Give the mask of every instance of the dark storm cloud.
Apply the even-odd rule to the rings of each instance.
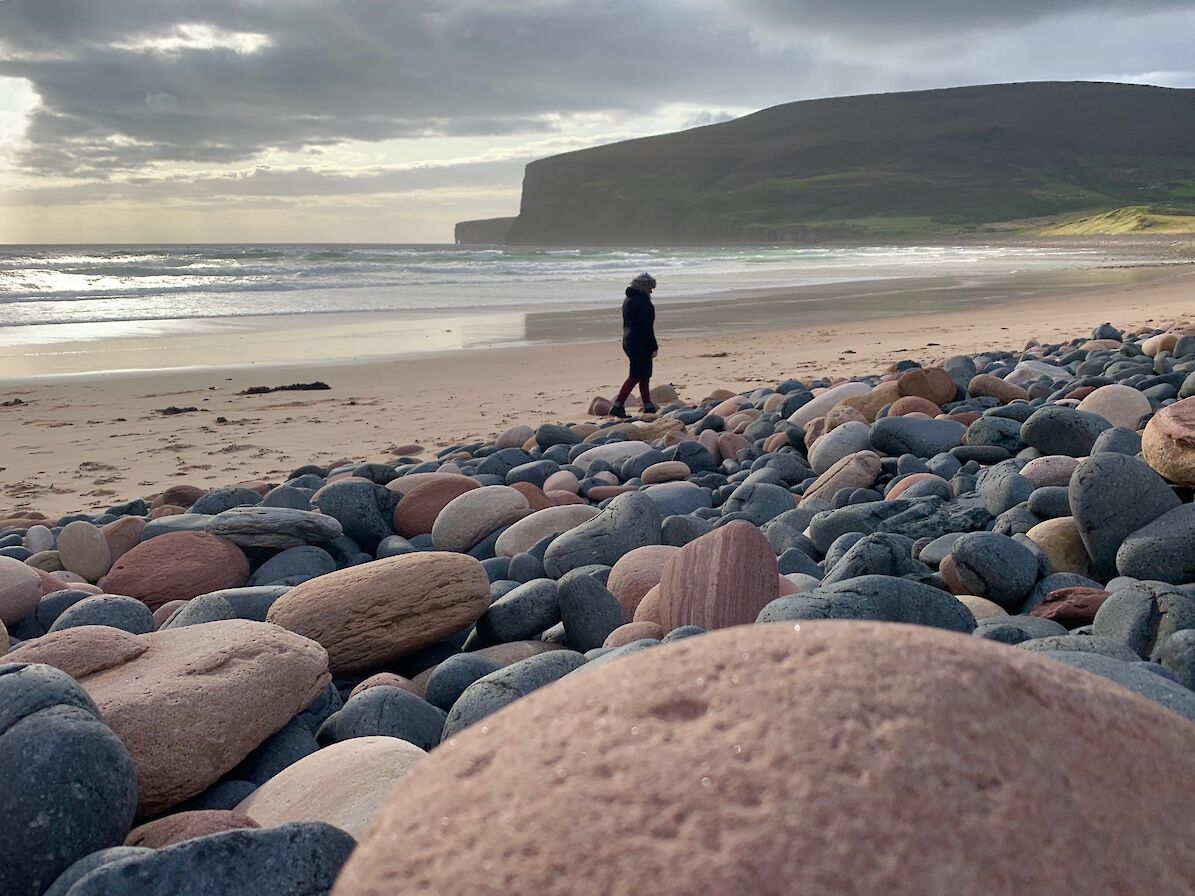
[[[900,0],[894,3],[883,0],[711,0],[729,15],[748,26],[773,26],[831,31],[843,37],[860,36],[879,41],[902,39],[912,35],[939,34],[945,32],[967,32],[994,26],[1021,26],[1052,17],[1081,13],[1101,15],[1142,15],[1160,11],[1193,8],[1192,0]]]
[[[340,142],[438,134],[463,136],[542,131],[553,127],[557,116],[614,110],[647,113],[661,102],[686,100],[696,91],[716,103],[738,98],[751,81],[801,70],[801,53],[742,61],[754,55],[750,35],[740,30],[710,30],[693,15],[678,16],[675,4],[634,2],[572,3],[368,2],[349,0],[238,2],[18,0],[0,5],[0,75],[29,79],[43,104],[31,120],[26,165],[45,172],[87,174],[142,165],[146,160],[223,161],[250,158],[267,147],[294,149]],[[197,23],[218,34],[260,35],[264,45],[250,53],[231,48],[177,45],[163,52],[137,48],[147,41],[172,37]],[[647,48],[644,35],[662,35]]]
[[[0,76],[28,79],[39,98],[19,161],[27,172],[100,179],[139,171],[153,162],[226,163],[251,160],[267,149],[298,150],[400,137],[536,134],[569,129],[569,117],[594,113],[618,116],[623,130],[656,132],[655,114],[666,103],[686,103],[710,111],[689,119],[694,126],[721,119],[720,108],[758,107],[813,96],[997,81],[1170,71],[1179,80],[1189,68],[1188,33],[1143,14],[1195,9],[1193,0],[620,0],[45,0],[0,0]],[[875,50],[845,57],[826,48],[846,41]],[[940,41],[934,55],[905,48],[922,36]],[[1060,16],[1070,16],[1065,36],[1048,33]],[[1005,47],[1000,36],[1024,33],[1018,45]],[[333,176],[310,171],[304,181]],[[367,181],[336,182],[346,190]]]

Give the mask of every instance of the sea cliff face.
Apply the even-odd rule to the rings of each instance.
[[[463,221],[456,225],[454,238],[457,245],[501,245],[505,243],[511,226],[516,219],[512,217]]]
[[[1146,206],[1167,214],[1195,214],[1195,91],[1099,83],[1037,83],[965,88],[799,102],[770,109],[730,122],[540,159],[526,168],[520,213],[505,236],[510,245],[617,245],[804,242],[909,239],[1040,228],[1044,223],[1131,206]]]

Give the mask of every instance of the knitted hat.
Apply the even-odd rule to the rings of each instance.
[[[645,272],[635,277],[631,282],[631,286],[642,286],[653,289],[658,285],[655,279],[650,273]]]

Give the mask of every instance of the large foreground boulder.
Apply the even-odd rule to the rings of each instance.
[[[1026,651],[926,628],[874,623],[812,622],[732,628],[638,653],[533,693],[430,755],[398,785],[337,881],[336,896],[393,893],[396,880],[412,892],[490,894],[602,894],[648,890],[661,896],[716,892],[762,895],[799,893],[952,896],[963,893],[1183,893],[1195,875],[1195,848],[1186,827],[1195,770],[1195,728],[1188,721],[1109,682]]]

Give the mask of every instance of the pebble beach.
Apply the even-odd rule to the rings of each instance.
[[[659,413],[607,417],[622,362],[614,342],[509,347],[363,363],[193,370],[6,384],[0,502],[0,800],[0,890],[5,896],[487,894],[731,894],[1190,893],[1195,865],[1188,829],[1195,782],[1195,276],[1185,266],[1139,281],[943,311],[680,334],[663,342],[652,398]]]

